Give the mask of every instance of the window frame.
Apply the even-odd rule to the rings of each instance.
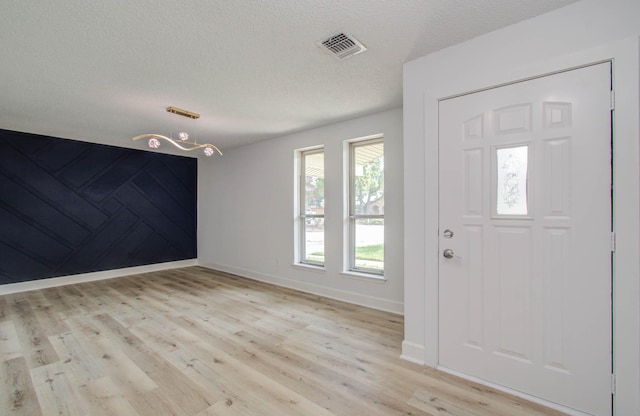
[[[347,204],[347,246],[349,251],[345,257],[348,262],[345,268],[348,273],[353,273],[365,275],[372,278],[384,278],[384,259],[382,269],[369,268],[356,266],[356,225],[358,219],[382,219],[383,223],[383,230],[385,230],[384,219],[384,214],[356,214],[355,191],[355,154],[356,148],[380,143],[384,144],[384,135],[376,135],[363,138],[351,140],[347,141],[348,149],[348,160],[347,164],[348,168],[346,204]],[[386,256],[386,250],[384,250],[384,241],[383,246],[384,256]],[[385,194],[383,190],[383,199]],[[385,175],[383,172],[383,179]]]
[[[324,268],[326,263],[326,233],[323,224],[323,233],[325,237],[323,240],[323,253],[325,253],[325,257],[324,261],[307,260],[306,233],[306,223],[308,219],[320,219],[325,224],[325,214],[307,214],[306,197],[306,156],[323,153],[323,171],[326,164],[324,157],[325,153],[324,146],[308,148],[298,150],[298,173],[297,177],[298,181],[297,191],[297,227],[298,229],[296,233],[298,238],[296,263],[302,265]],[[326,194],[323,191],[323,200]]]

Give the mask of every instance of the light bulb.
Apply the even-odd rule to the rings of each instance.
[[[154,138],[150,138],[152,139],[149,139],[148,144],[149,148],[156,149],[160,147],[160,143],[158,139]]]

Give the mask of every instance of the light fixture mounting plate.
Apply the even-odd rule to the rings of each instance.
[[[172,106],[166,107],[166,111],[175,114],[179,115],[193,119],[198,119],[200,116],[200,114],[196,113],[176,107]]]

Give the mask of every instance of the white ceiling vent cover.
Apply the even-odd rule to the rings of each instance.
[[[352,36],[344,32],[339,32],[315,43],[320,47],[325,50],[337,59],[342,60],[365,51],[368,49],[360,42]]]

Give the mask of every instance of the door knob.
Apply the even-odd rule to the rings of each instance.
[[[446,259],[451,259],[455,257],[453,250],[449,249],[445,249],[443,252],[443,257],[448,258]]]

